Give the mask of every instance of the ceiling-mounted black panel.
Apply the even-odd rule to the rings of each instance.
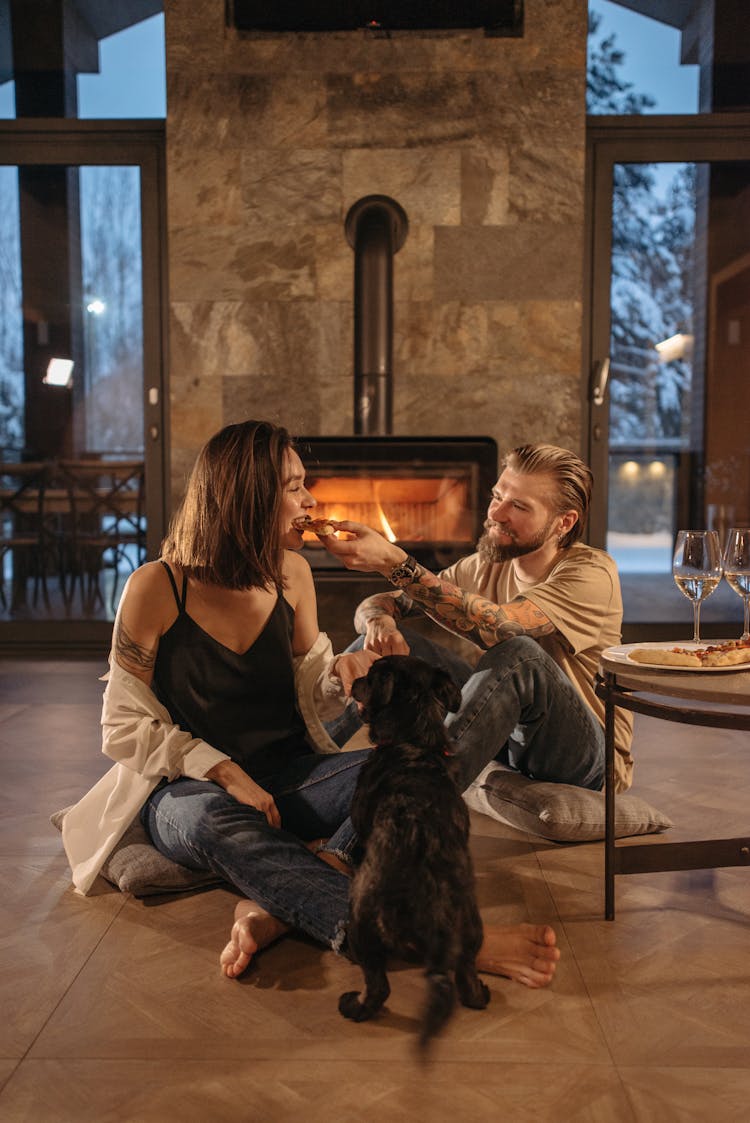
[[[299,31],[306,32],[349,31],[365,28],[380,32],[482,28],[488,36],[521,36],[523,32],[523,0],[399,0],[295,0],[227,0],[227,16],[229,25],[243,31],[270,32]]]

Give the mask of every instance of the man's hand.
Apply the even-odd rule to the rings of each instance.
[[[364,650],[374,652],[381,656],[390,655],[409,655],[410,649],[404,637],[397,627],[395,621],[392,616],[384,614],[372,618],[368,621],[364,644]]]
[[[336,522],[336,531],[343,531],[352,537],[345,539],[339,539],[333,534],[318,539],[328,552],[339,559],[349,569],[364,572],[378,572],[387,577],[395,566],[404,561],[408,555],[403,549],[387,541],[385,537],[375,530],[363,524],[350,521]]]
[[[270,826],[277,828],[281,828],[281,818],[272,796],[253,781],[251,777],[237,764],[231,760],[223,760],[211,768],[205,775],[205,779],[214,781],[226,790],[228,794],[241,803],[255,808],[264,814]]]
[[[366,675],[370,666],[380,657],[375,652],[362,650],[341,654],[336,660],[333,673],[338,676],[341,680],[346,696],[350,696],[353,682],[358,678]]]

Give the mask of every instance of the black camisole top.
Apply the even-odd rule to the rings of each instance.
[[[160,640],[154,670],[153,689],[177,726],[226,753],[256,780],[272,775],[291,760],[312,750],[306,742],[306,727],[296,707],[292,643],[294,611],[279,591],[276,603],[260,635],[246,652],[238,654],[209,635],[190,617],[186,609],[187,579],[184,575],[180,596],[170,567],[164,561],[180,614]]]

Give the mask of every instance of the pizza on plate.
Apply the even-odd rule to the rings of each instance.
[[[628,658],[635,662],[671,667],[710,668],[712,667],[731,667],[750,662],[750,640],[731,640],[720,644],[697,648],[673,647],[659,648],[640,647],[628,652]]]

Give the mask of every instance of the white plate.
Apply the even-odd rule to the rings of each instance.
[[[613,661],[634,667],[645,667],[671,673],[711,673],[734,672],[750,669],[750,663],[743,663],[730,666],[671,666],[658,663],[651,663],[632,660],[629,656],[631,652],[644,648],[657,649],[670,649],[674,647],[681,647],[687,650],[695,649],[700,650],[710,646],[714,646],[728,641],[722,640],[707,641],[697,645],[689,641],[672,640],[637,643],[617,646],[606,649],[602,654]]]

